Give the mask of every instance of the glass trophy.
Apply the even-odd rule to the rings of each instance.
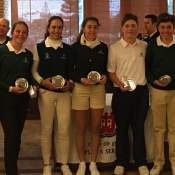
[[[18,78],[15,82],[15,86],[18,87],[25,88],[23,89],[28,89],[29,85],[28,81],[26,80],[28,79],[22,78]]]
[[[122,77],[122,81],[124,84],[124,88],[127,87],[130,89],[127,91],[134,91],[136,89],[136,85],[137,86],[135,81],[131,79],[129,79],[125,76]]]
[[[160,83],[166,86],[172,81],[172,78],[168,75],[164,75],[160,77],[159,80]]]
[[[90,73],[89,71],[87,78],[95,83],[98,83],[100,81],[101,77],[100,73],[96,71],[91,71]]]
[[[66,81],[65,80],[61,75],[55,75],[57,76],[53,76],[51,80],[52,84],[58,89],[60,89],[64,87]]]

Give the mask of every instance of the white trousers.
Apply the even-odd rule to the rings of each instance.
[[[41,148],[43,160],[44,165],[45,164],[51,164],[52,147],[53,129],[55,125],[57,127],[56,128],[54,132],[55,154],[56,161],[61,160],[61,164],[65,164],[68,162],[69,156],[69,134],[71,115],[71,97],[69,92],[59,93],[46,90],[40,88],[39,93],[39,97],[38,101],[39,105],[39,109],[41,118]]]

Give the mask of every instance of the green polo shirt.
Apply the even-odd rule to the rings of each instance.
[[[156,40],[155,40],[149,44],[147,49],[146,58],[146,74],[148,82],[150,82],[152,86],[158,89],[167,90],[175,90],[175,44],[173,44],[169,47],[165,47],[161,45],[160,46],[158,45],[157,44]],[[170,75],[172,79],[172,81],[168,86],[164,87],[160,87],[153,84],[154,81],[159,79],[159,78],[164,75]]]
[[[31,73],[31,69],[33,61],[33,57],[31,52],[26,49],[26,52],[22,52],[18,54],[17,54],[14,52],[10,52],[7,46],[8,45],[2,45],[0,48],[0,90],[4,90],[8,91],[9,87],[10,86],[14,86],[15,84],[16,79],[21,78],[26,78],[29,82],[30,83],[32,78]]]

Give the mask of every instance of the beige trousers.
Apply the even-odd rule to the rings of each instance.
[[[41,119],[41,148],[43,160],[44,165],[45,164],[50,164],[51,162],[52,138],[53,128],[55,124],[56,128],[56,129],[54,133],[55,149],[55,154],[56,161],[61,160],[61,163],[65,164],[68,162],[69,156],[69,134],[71,111],[71,97],[69,92],[60,93],[49,91],[48,90],[40,89],[39,92],[39,100],[38,100]]]
[[[151,103],[151,107],[153,118],[154,139],[155,145],[155,154],[154,163],[159,165],[163,165],[165,162],[164,152],[164,148],[165,132],[167,131],[168,136],[169,150],[169,159],[171,163],[171,164],[175,165],[175,90],[159,90],[152,87],[151,88],[150,93]]]

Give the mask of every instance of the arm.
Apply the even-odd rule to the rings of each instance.
[[[14,63],[11,58],[13,58],[10,54],[10,53],[7,49],[5,50],[1,50],[0,61],[0,67],[1,77],[0,84],[0,88],[7,92],[15,93],[16,94],[20,94],[26,92],[27,90],[26,88],[18,87],[17,88],[14,84],[14,79],[20,72],[19,73],[20,69],[19,70],[15,69],[13,69],[14,67]],[[24,74],[28,76],[28,74],[30,70],[28,68],[26,73],[25,71]]]
[[[66,82],[63,88],[62,89],[63,92],[71,90],[70,91],[74,88],[74,82],[70,77],[71,74],[70,74],[72,67],[71,57],[72,59],[71,54],[70,46],[66,45],[65,46],[67,50],[67,53],[68,59],[66,63],[66,73],[67,77]]]
[[[152,51],[152,44],[149,44],[146,51],[145,62],[145,71],[147,80],[149,83],[153,83],[154,82],[154,78],[152,70],[152,60],[153,62],[152,58],[153,60]]]
[[[126,85],[119,79],[115,73],[110,73],[109,71],[109,76],[111,81],[117,85],[119,85],[117,86],[121,89],[120,90],[124,92],[124,91],[128,91],[129,89],[129,87],[128,86],[124,86]]]
[[[0,89],[3,89],[7,91],[9,90],[10,86],[2,81],[1,79],[0,81]],[[7,46],[2,46],[0,52],[1,53],[0,56],[0,69],[2,69],[1,66],[2,68],[2,63],[4,58],[4,54],[5,54],[3,49],[2,48],[2,47],[6,47]]]
[[[71,56],[69,64],[69,75],[70,79],[77,82],[81,82],[81,77],[77,71],[77,65],[76,54],[78,47],[77,49],[76,44],[74,44],[71,46],[71,50],[70,52]]]
[[[41,83],[43,79],[38,72],[39,61],[38,50],[37,52],[37,47],[35,46],[33,50],[33,61],[32,70],[32,74],[34,78],[37,82],[39,85]]]
[[[122,91],[126,91],[130,89],[127,87],[125,87],[124,83],[119,79],[116,73],[117,69],[117,56],[115,48],[110,47],[108,57],[108,64],[107,68],[108,66],[109,77],[113,83],[117,85]]]
[[[32,70],[32,74],[37,83],[42,86],[50,90],[54,90],[56,89],[51,82],[51,78],[50,77],[45,79],[39,74],[38,69],[40,59],[38,54],[37,47],[36,45],[33,50],[33,63]]]
[[[102,84],[106,84],[107,78],[107,69],[108,55],[108,48],[106,44],[103,46],[105,46],[104,49],[105,56],[104,67],[103,73],[102,73],[100,82],[98,83]]]
[[[166,85],[162,84],[159,80],[155,79],[153,72],[152,64],[153,60],[153,52],[152,47],[153,43],[150,43],[147,48],[145,60],[145,65],[146,77],[148,82],[155,85],[156,86],[162,87],[166,87]]]

